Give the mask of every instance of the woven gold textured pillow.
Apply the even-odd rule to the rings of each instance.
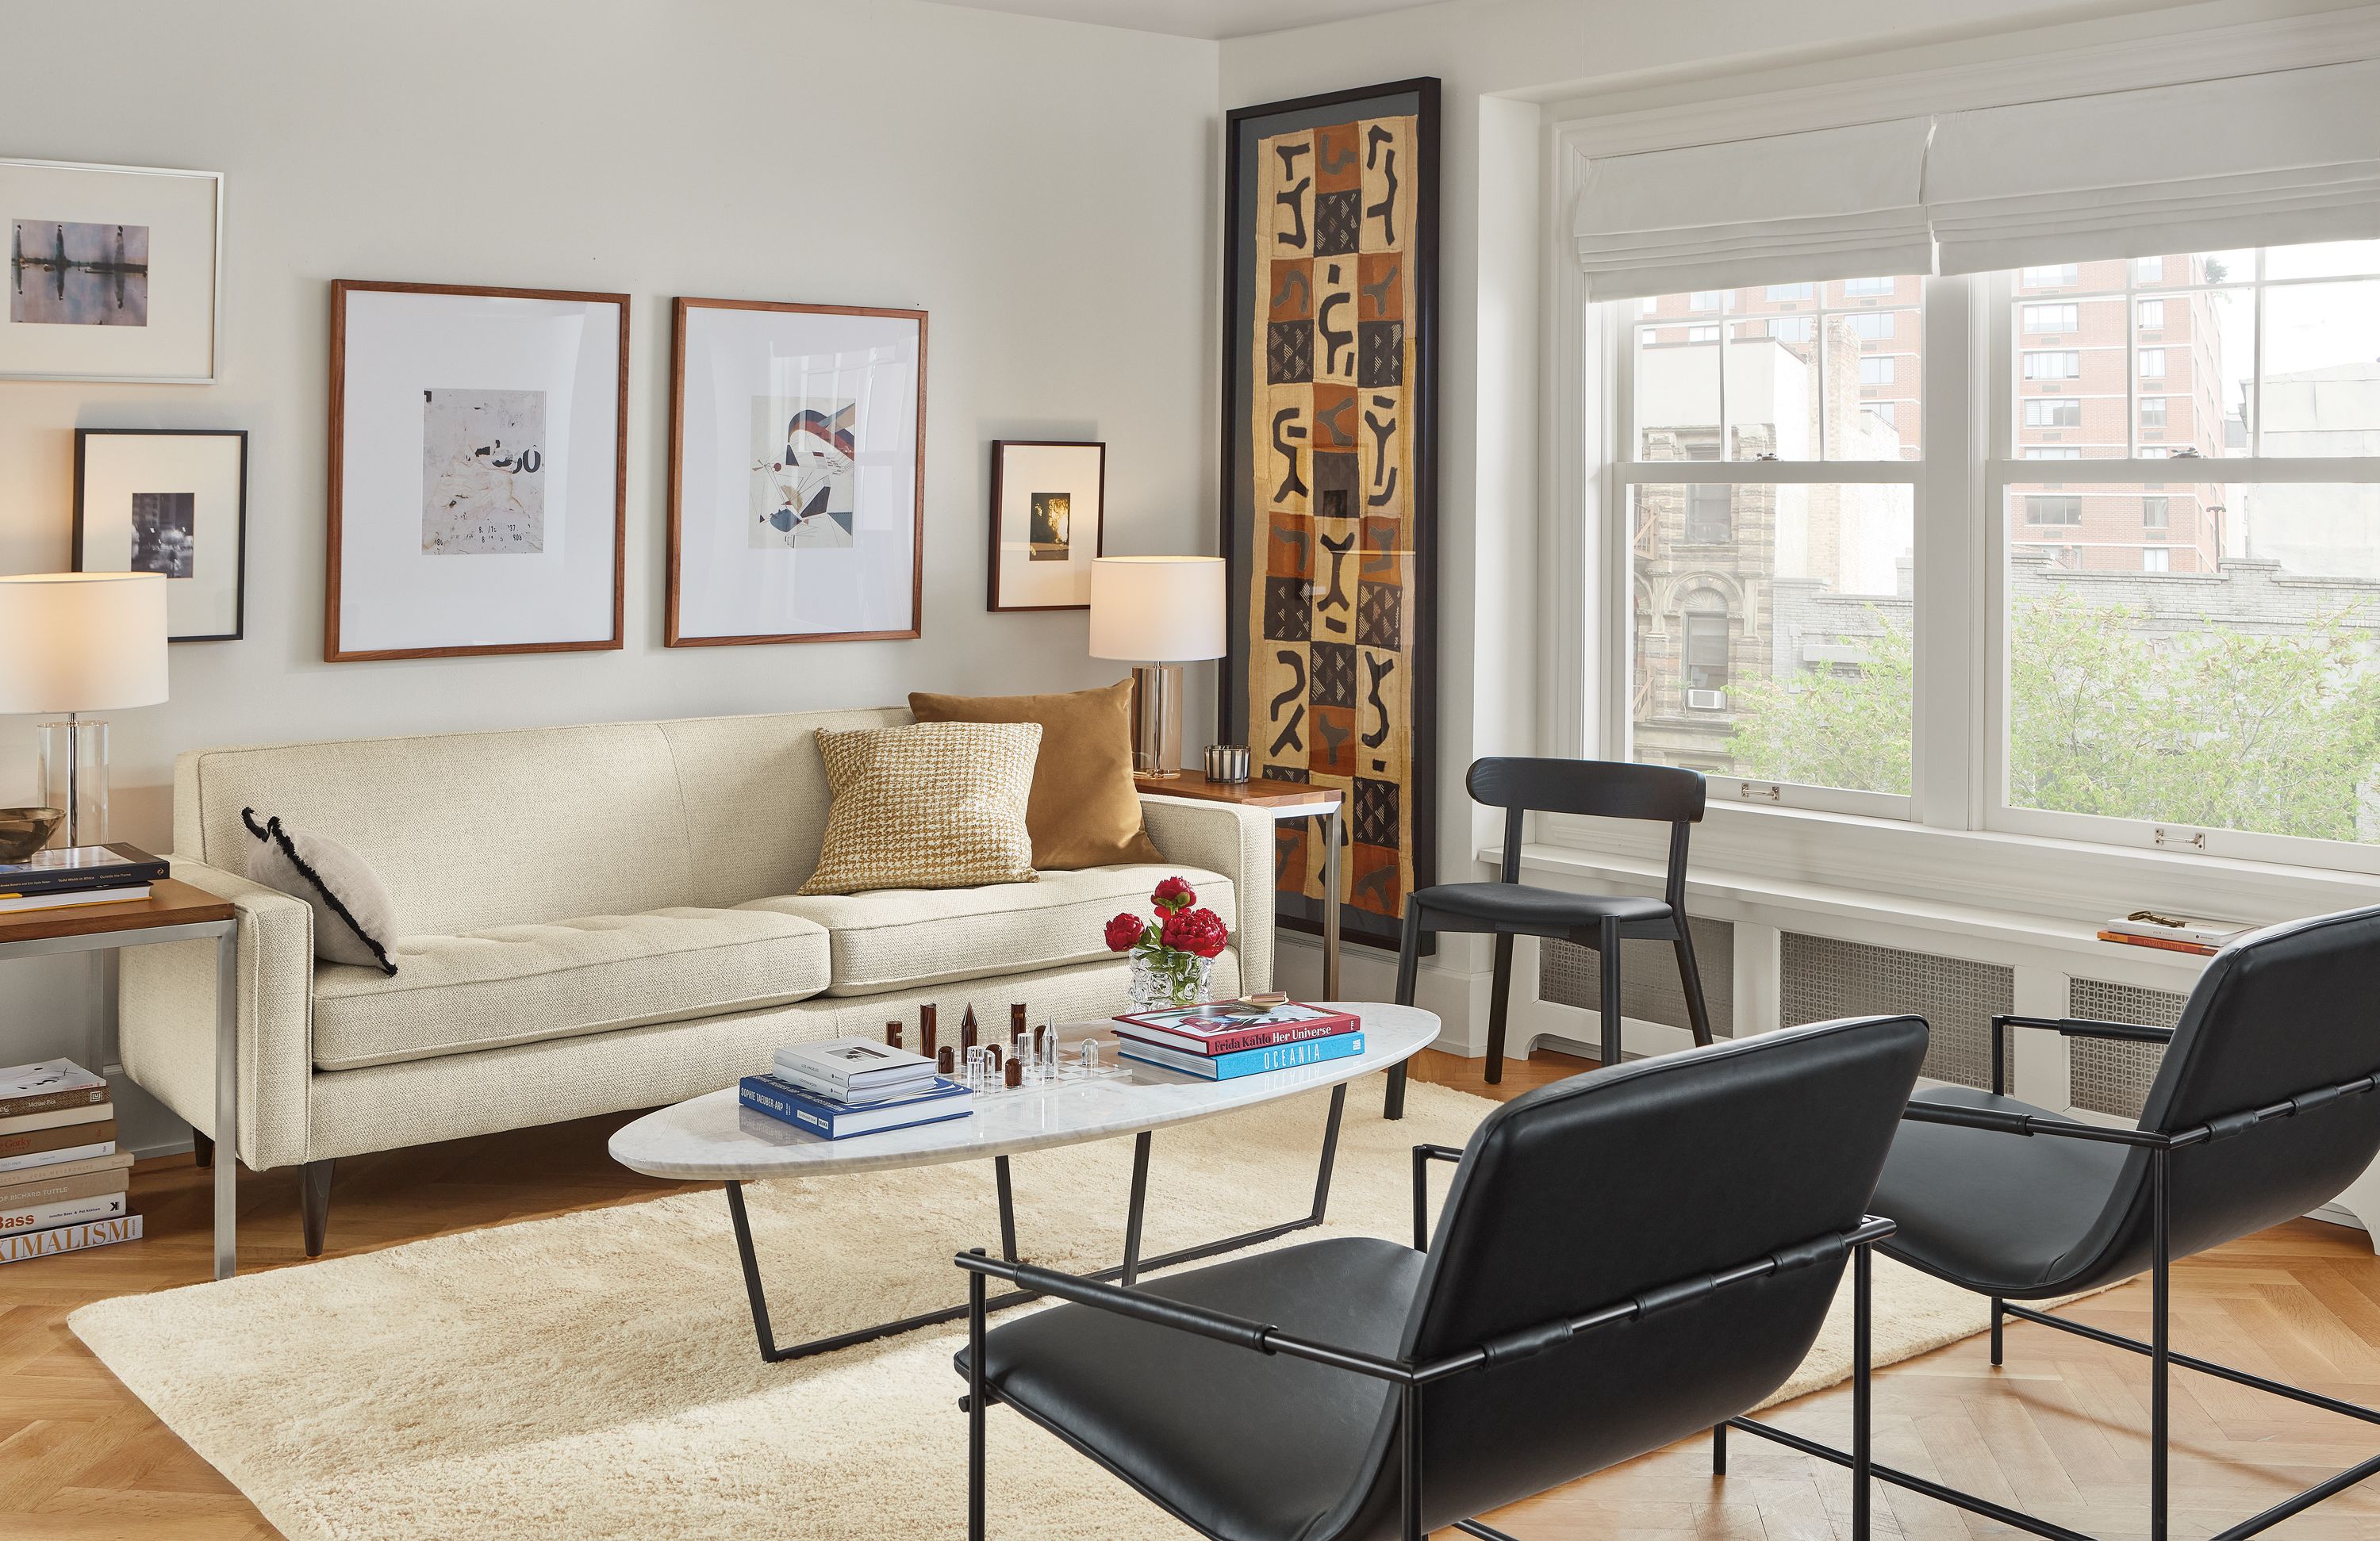
[[[936,889],[1035,880],[1032,842],[1026,817],[1042,732],[1039,724],[941,722],[847,731],[817,731],[832,798],[819,866],[799,892],[807,895],[847,894],[898,888]]]

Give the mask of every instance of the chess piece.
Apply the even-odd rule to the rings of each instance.
[[[887,1022],[885,1025],[885,1041],[888,1047],[897,1050],[903,1049],[904,1027],[901,1022],[895,1020]]]
[[[1011,1004],[1009,1009],[1011,1030],[1011,1041],[1015,1042],[1023,1038],[1026,1030],[1026,1005],[1019,1002]]]
[[[1022,1060],[1011,1055],[1005,1062],[1003,1073],[1003,1083],[1006,1087],[1016,1088],[1022,1086],[1024,1067]]]
[[[938,1074],[946,1077],[951,1075],[954,1069],[954,1054],[952,1047],[944,1044],[936,1052],[936,1070]]]
[[[935,1056],[938,1046],[938,1008],[931,1002],[920,1006],[920,1053],[929,1056]]]
[[[961,1048],[971,1049],[978,1046],[979,1028],[971,1002],[965,1009],[961,1024]]]

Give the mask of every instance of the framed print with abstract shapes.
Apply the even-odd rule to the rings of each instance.
[[[207,384],[214,379],[217,325],[222,283],[223,175],[210,172],[0,159],[0,227],[6,227],[8,257],[6,305],[0,312],[0,379]]]
[[[604,293],[344,281],[334,284],[326,661],[615,649],[622,646],[628,296]]]
[[[1344,795],[1343,936],[1391,949],[1399,943],[1405,895],[1435,881],[1436,351],[1439,81],[1421,79],[1235,110],[1227,115],[1221,545],[1231,565],[1229,647],[1220,703],[1220,739],[1249,746],[1257,776],[1333,786]],[[1318,830],[1293,820],[1276,826],[1276,914],[1293,928],[1320,931],[1324,863]]]
[[[155,572],[168,577],[168,638],[176,642],[234,640],[243,636],[246,431],[234,430],[124,430],[78,429],[75,443],[73,570],[79,572]]]
[[[1104,443],[1093,442],[999,441],[992,443],[990,536],[987,608],[992,612],[1088,609],[1091,562],[1103,553]]]
[[[680,297],[675,303],[665,644],[672,647],[913,638],[922,635],[923,445],[927,312],[917,310]]]

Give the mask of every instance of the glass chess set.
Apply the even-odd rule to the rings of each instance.
[[[1113,1056],[1112,1048],[1093,1034],[1065,1041],[1057,1024],[1047,1022],[1028,1027],[1026,1004],[1016,1002],[1009,1006],[1009,1034],[1006,1042],[983,1037],[972,1003],[964,1012],[955,1044],[940,1041],[937,1006],[922,1004],[915,1051],[935,1060],[936,1074],[960,1085],[978,1097],[993,1097],[1079,1082],[1130,1077],[1133,1069]],[[887,1021],[884,1039],[891,1048],[906,1050],[905,1025],[896,1021]]]

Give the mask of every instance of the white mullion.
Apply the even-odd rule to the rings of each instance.
[[[2252,288],[2252,359],[2248,406],[2252,414],[2249,446],[2252,458],[2262,459],[2265,427],[2262,393],[2266,315],[2265,288],[2263,281],[2265,264],[2264,249],[2258,248],[2255,254],[2252,275],[2256,281]]]
[[[2005,274],[1980,281],[1985,358],[1967,377],[1968,390],[1981,392],[1980,414],[1989,457],[1977,470],[1979,491],[1975,512],[1981,551],[1974,576],[1978,610],[1971,686],[1974,697],[1968,756],[1973,768],[1967,809],[1972,828],[1993,828],[2007,803],[2008,560],[2007,465],[2037,463],[2016,462],[2018,385],[2011,299],[2013,285]]]
[[[1633,482],[1619,461],[1609,467],[1604,491],[1600,637],[1603,665],[1600,720],[1590,726],[1594,752],[1606,759],[1627,760],[1633,758]],[[1611,328],[1598,362],[1613,384],[1608,393],[1614,443],[1633,457],[1638,449],[1633,406],[1634,371],[1641,343],[1638,327]]]
[[[1616,475],[1633,481],[1674,484],[1687,483],[1767,484],[1851,483],[1916,484],[1921,479],[1925,461],[1893,460],[1856,461],[1626,461],[1615,467]]]
[[[1983,431],[1972,387],[1983,315],[1973,279],[1926,278],[1920,303],[1926,367],[1921,385],[1923,477],[1913,494],[1912,816],[1923,824],[1954,830],[1967,827],[1973,800],[1972,727],[1977,664],[1977,491],[1973,484]]]

